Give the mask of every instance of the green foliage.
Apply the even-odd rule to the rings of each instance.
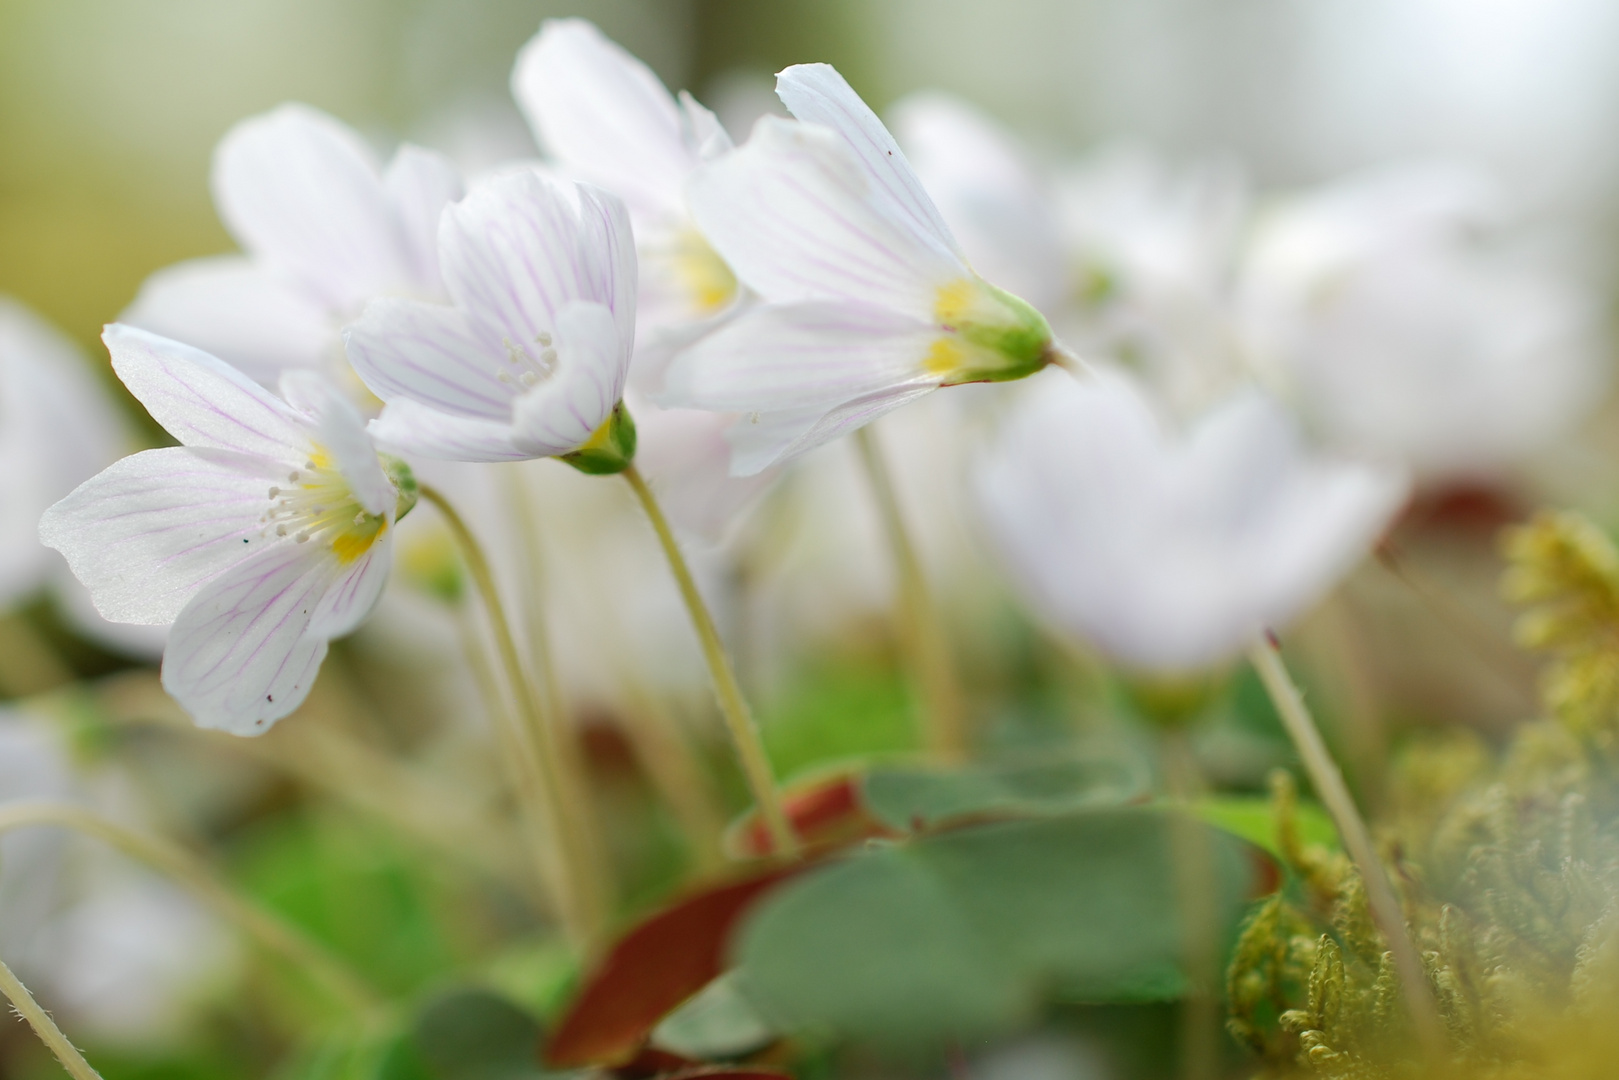
[[[911,753],[920,747],[911,695],[903,678],[891,667],[867,661],[827,661],[804,673],[774,707],[761,714],[763,740],[779,776],[791,776],[821,764],[845,759]]]
[[[899,1048],[1002,1031],[1028,1018],[1043,1001],[1144,1001],[1170,999],[1185,989],[1180,964],[1185,950],[1169,833],[1186,819],[1153,809],[1111,809],[989,824],[934,834],[904,844],[873,846],[785,886],[765,901],[744,926],[736,950],[742,984],[767,1016],[788,1030],[819,1030]],[[1215,856],[1217,893],[1210,898],[1221,927],[1234,927],[1251,869],[1236,842],[1213,830],[1196,830]]]

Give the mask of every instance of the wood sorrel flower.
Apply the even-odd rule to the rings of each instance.
[[[1180,438],[1169,435],[1143,394],[1124,376],[1100,372],[1083,382],[1053,373],[1010,419],[1001,443],[979,468],[976,487],[985,525],[1029,601],[1059,628],[1085,639],[1122,665],[1151,674],[1188,674],[1220,663],[1243,650],[1261,630],[1287,622],[1320,596],[1363,555],[1398,510],[1407,489],[1403,474],[1311,455],[1280,404],[1254,390],[1241,390],[1202,416]]]
[[[351,364],[373,392],[387,404],[371,431],[385,443],[428,457],[485,462],[557,456],[588,472],[618,472],[634,457],[634,426],[620,403],[634,344],[636,265],[631,228],[623,205],[615,196],[591,186],[548,179],[527,168],[489,180],[444,213],[439,234],[439,260],[453,307],[394,298],[377,299],[344,335]]]
[[[455,167],[442,156],[407,143],[383,169],[359,135],[338,120],[308,106],[288,104],[236,124],[221,141],[213,158],[212,189],[220,217],[245,254],[190,260],[154,273],[123,317],[125,322],[186,342],[222,358],[269,386],[288,367],[342,368],[340,328],[377,295],[441,296],[436,240],[439,217],[445,205],[461,197],[462,183]]]
[[[1020,378],[1040,369],[1057,355],[1046,320],[1026,302],[986,282],[969,267],[950,231],[888,131],[834,69],[819,63],[788,68],[778,76],[778,93],[799,122],[763,117],[747,144],[697,170],[688,187],[689,204],[701,230],[742,281],[768,303],[749,309],[675,358],[667,374],[665,402],[745,415],[732,430],[734,473],[744,476],[811,449],[943,385]]]
[[[389,573],[394,521],[415,502],[415,484],[404,464],[379,458],[354,407],[315,372],[288,372],[278,398],[209,354],[138,329],[114,324],[104,334],[115,370],[128,388],[181,446],[145,451],[125,458],[86,482],[48,510],[38,525],[41,542],[63,553],[104,617],[121,623],[172,624],[162,668],[163,685],[200,725],[247,735],[262,732],[305,699],[331,639],[350,632],[369,614]]]

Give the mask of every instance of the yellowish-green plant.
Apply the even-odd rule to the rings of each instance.
[[[1381,829],[1381,844],[1446,1026],[1446,1059],[1425,1062],[1414,1048],[1383,941],[1368,916],[1359,877],[1343,855],[1299,842],[1292,779],[1280,774],[1272,785],[1279,847],[1292,880],[1250,915],[1228,972],[1229,1028],[1261,1060],[1260,1077],[1308,1076],[1339,1080],[1448,1076],[1504,1080],[1611,1077],[1619,1052],[1619,1036],[1598,1019],[1619,1009],[1619,780],[1612,757],[1619,731],[1619,551],[1598,528],[1576,514],[1544,514],[1506,535],[1508,596],[1531,606],[1518,626],[1521,643],[1553,654],[1542,688],[1548,719],[1523,726],[1497,763],[1475,736],[1455,734],[1426,741],[1404,754],[1392,777],[1391,813]]]

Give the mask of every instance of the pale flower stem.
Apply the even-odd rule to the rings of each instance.
[[[901,641],[912,678],[924,702],[926,737],[931,750],[943,761],[957,762],[967,757],[967,725],[962,691],[953,668],[942,623],[898,501],[892,478],[872,430],[865,426],[855,432],[855,440],[877,503],[898,578]]]
[[[556,876],[546,875],[555,886],[558,917],[575,947],[587,953],[597,938],[604,912],[593,906],[574,832],[567,824],[568,807],[562,802],[551,740],[546,737],[542,706],[523,666],[492,572],[480,545],[458,513],[439,491],[425,484],[420,487],[420,497],[435,505],[454,537],[483,603],[494,642],[522,722],[512,724],[529,781],[524,790],[536,817],[545,823],[558,856],[554,863]],[[542,854],[537,859],[544,875],[548,864]]]
[[[181,884],[245,934],[321,984],[331,996],[359,1015],[373,1014],[383,1008],[382,1000],[347,966],[293,926],[241,896],[217,879],[203,862],[169,841],[125,827],[82,807],[67,803],[24,801],[0,806],[0,833],[27,826],[59,826],[93,836]]]
[[[717,870],[724,860],[720,842],[726,822],[707,775],[671,710],[633,679],[620,677],[626,687],[628,701],[622,712],[622,722],[643,770],[672,812],[685,835],[698,870]]]
[[[32,1028],[74,1080],[101,1080],[100,1075],[66,1037],[48,1013],[37,1003],[28,990],[4,962],[0,960],[0,991],[11,1003],[16,1011]]]
[[[1276,643],[1268,635],[1253,642],[1248,654],[1281,718],[1314,787],[1335,824],[1348,853],[1360,872],[1372,917],[1384,936],[1405,992],[1403,996],[1422,1050],[1430,1061],[1442,1060],[1445,1048],[1444,1027],[1417,946],[1410,935],[1399,900],[1350,793],[1297,688],[1287,672]]]
[[[669,525],[657,501],[644,479],[633,465],[622,472],[648,518],[664,552],[699,639],[723,717],[757,807],[771,837],[773,850],[777,855],[796,856],[799,847],[777,791],[772,768],[714,622]]]
[[[522,474],[510,468],[508,475],[522,552],[524,627],[542,689],[537,702],[542,708],[543,736],[549,738],[551,756],[556,763],[560,801],[576,810],[562,822],[573,833],[572,841],[582,860],[579,870],[592,911],[610,911],[614,905],[613,881],[606,863],[599,821],[590,799],[587,767],[577,728],[567,721],[568,713],[561,689],[544,610],[544,567],[531,494]]]
[[[1169,847],[1173,858],[1175,883],[1185,931],[1184,960],[1191,986],[1180,1013],[1179,1070],[1180,1080],[1212,1080],[1216,1075],[1221,1044],[1220,1001],[1216,990],[1219,974],[1219,933],[1212,901],[1217,894],[1217,875],[1204,827],[1194,815],[1194,806],[1205,786],[1197,763],[1183,731],[1167,731],[1162,739],[1162,760],[1169,794],[1183,811],[1170,822]]]

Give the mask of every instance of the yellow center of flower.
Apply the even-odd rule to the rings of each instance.
[[[730,267],[695,229],[686,229],[676,235],[671,246],[670,258],[677,277],[686,290],[697,313],[705,315],[715,312],[729,304],[736,294],[738,282]]]
[[[290,470],[285,484],[272,485],[268,491],[270,507],[261,519],[265,527],[261,536],[291,537],[298,544],[314,540],[328,546],[341,564],[350,564],[366,553],[388,527],[386,515],[368,513],[354,495],[347,480],[325,451],[317,447],[302,468]]]

